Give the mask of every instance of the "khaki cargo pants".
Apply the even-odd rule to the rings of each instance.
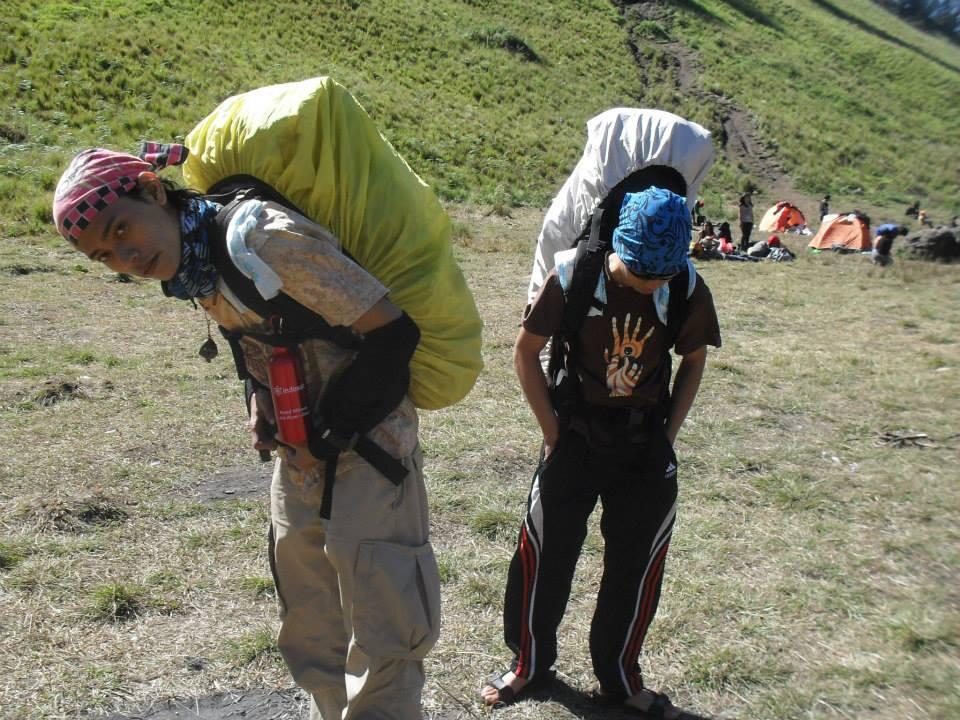
[[[421,720],[421,692],[424,682],[423,658],[437,641],[440,625],[440,599],[439,576],[432,548],[428,541],[428,510],[422,475],[422,458],[419,449],[403,461],[410,473],[400,485],[394,485],[363,461],[344,456],[334,487],[331,518],[323,521],[318,514],[323,487],[322,479],[308,490],[292,480],[284,461],[276,463],[271,490],[271,504],[273,540],[271,558],[282,610],[278,645],[295,681],[312,695],[311,720]]]

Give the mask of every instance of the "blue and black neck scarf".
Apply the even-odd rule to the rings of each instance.
[[[210,259],[208,232],[222,206],[199,197],[189,198],[180,211],[181,233],[182,244],[180,264],[175,275],[166,285],[167,293],[182,300],[207,297],[213,294],[217,278],[217,272]]]

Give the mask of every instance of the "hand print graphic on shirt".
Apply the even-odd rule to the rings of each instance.
[[[631,316],[628,312],[625,318],[623,336],[620,335],[615,317],[611,319],[613,339],[613,351],[604,350],[604,359],[607,364],[606,379],[611,398],[631,395],[643,368],[640,358],[646,341],[654,331],[652,325],[644,336],[638,339],[642,318],[638,318],[635,326],[631,332]]]

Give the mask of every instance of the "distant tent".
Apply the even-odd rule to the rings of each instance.
[[[768,209],[761,220],[758,230],[766,232],[784,232],[792,228],[805,226],[806,222],[802,212],[794,205],[786,201],[780,201]]]
[[[809,244],[809,248],[825,250],[830,249],[841,249],[855,251],[871,250],[872,246],[869,225],[869,218],[857,212],[845,214],[831,214],[824,217],[818,231]]]

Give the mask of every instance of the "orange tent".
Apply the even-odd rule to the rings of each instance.
[[[780,201],[766,211],[759,225],[758,230],[768,232],[783,232],[791,228],[806,225],[805,219],[801,211],[794,205],[786,201]]]
[[[869,221],[862,215],[858,213],[851,213],[840,215],[834,214],[825,216],[816,234],[807,247],[819,249],[828,249],[839,248],[857,251],[871,250],[872,246],[869,227]]]

